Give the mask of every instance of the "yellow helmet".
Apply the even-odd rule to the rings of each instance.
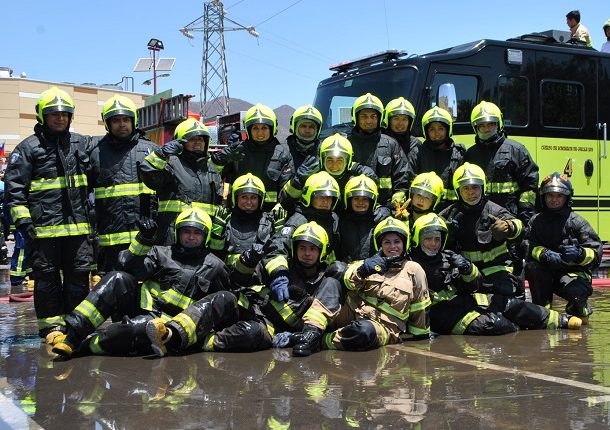
[[[433,202],[431,210],[434,210],[440,201],[444,191],[444,185],[442,179],[433,171],[431,172],[426,172],[418,174],[413,180],[410,187],[410,195],[418,194],[430,198]]]
[[[138,118],[137,113],[137,108],[134,102],[130,99],[121,95],[115,95],[106,101],[102,109],[101,116],[107,131],[109,131],[108,120],[115,116],[126,116],[132,118],[132,123],[134,130],[137,126],[137,122]]]
[[[408,226],[402,221],[392,217],[388,217],[379,223],[375,228],[373,233],[375,250],[379,250],[381,243],[382,238],[385,234],[390,233],[395,233],[402,237],[404,241],[404,246],[405,252],[409,247],[410,239],[410,235]]]
[[[486,180],[485,173],[482,168],[474,164],[473,164],[467,162],[457,168],[453,175],[453,186],[460,198],[459,188],[466,185],[476,184],[482,186],[482,194],[485,194]]]
[[[319,152],[321,169],[326,171],[333,176],[341,176],[345,171],[351,167],[351,165],[353,154],[353,149],[350,141],[345,137],[338,133],[337,133],[324,139],[320,146]],[[326,158],[331,156],[334,157],[342,157],[345,161],[343,169],[339,172],[334,173],[329,171],[326,166]]]
[[[237,195],[244,193],[252,193],[259,196],[259,210],[262,208],[266,191],[265,186],[262,180],[256,176],[250,173],[248,173],[237,178],[232,185],[232,195],[231,193],[233,207],[236,207]]]
[[[203,136],[207,144],[210,138],[210,134],[208,128],[204,124],[197,120],[193,118],[188,118],[183,121],[175,128],[174,133],[174,139],[182,139],[187,140],[197,136]]]
[[[473,108],[471,115],[471,124],[476,134],[477,131],[477,125],[481,123],[498,123],[498,132],[503,129],[503,122],[502,113],[498,106],[490,102],[482,101]]]
[[[345,185],[344,194],[344,203],[346,208],[349,208],[348,201],[351,198],[357,196],[363,196],[369,198],[372,202],[371,209],[375,206],[378,196],[378,188],[374,180],[363,174],[362,175],[351,177]]]
[[[301,225],[295,229],[292,235],[292,257],[296,259],[297,242],[304,241],[312,244],[320,249],[320,254],[318,262],[322,261],[326,256],[329,243],[328,235],[325,229],[315,222],[312,221]]]
[[[188,208],[184,210],[177,216],[174,227],[174,239],[175,243],[179,243],[179,237],[178,233],[180,228],[187,227],[192,227],[201,230],[205,238],[204,245],[207,246],[210,240],[211,235],[212,223],[211,219],[207,213],[203,210],[198,208]]]
[[[330,174],[325,171],[321,171],[310,176],[306,181],[301,194],[301,202],[304,207],[309,207],[313,196],[329,196],[333,198],[333,203],[331,209],[333,211],[340,197],[340,189],[338,183]]]
[[[35,108],[37,115],[37,120],[39,124],[44,125],[44,115],[56,112],[68,112],[71,121],[73,117],[75,106],[71,97],[64,91],[55,86],[54,86],[41,93],[37,101]]]
[[[440,232],[441,236],[441,250],[444,249],[447,239],[448,229],[444,220],[434,213],[428,213],[420,217],[414,222],[413,227],[412,246],[417,247],[419,246],[422,235],[429,232],[436,231]]]
[[[315,136],[316,140],[319,136],[321,131],[323,120],[321,113],[314,106],[310,104],[311,105],[302,106],[296,109],[291,117],[290,122],[290,133],[294,135],[297,131],[297,127],[299,122],[305,120],[309,120],[315,123],[317,128],[317,132]]]
[[[410,119],[409,124],[408,131],[411,131],[416,114],[413,106],[406,98],[400,97],[390,101],[386,106],[383,113],[383,117],[381,126],[384,128],[388,128],[390,118],[397,115],[407,115]]]
[[[243,122],[248,138],[251,138],[250,133],[250,128],[255,124],[266,124],[271,129],[271,136],[276,136],[278,131],[277,118],[273,110],[264,105],[258,103],[246,111]]]
[[[366,109],[371,109],[377,112],[379,117],[378,126],[380,125],[381,119],[383,112],[384,106],[380,99],[371,93],[367,93],[361,96],[356,99],[352,107],[352,121],[354,126],[358,125],[357,124],[357,115],[361,110]]]
[[[448,133],[447,137],[452,137],[452,130],[453,120],[451,114],[443,108],[436,106],[429,110],[423,115],[422,120],[422,128],[425,139],[428,139],[427,132],[427,127],[430,123],[435,122],[439,122],[446,125],[448,128]]]

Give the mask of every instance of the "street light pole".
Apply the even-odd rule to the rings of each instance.
[[[152,38],[148,43],[148,49],[152,51],[153,57],[152,67],[153,69],[153,91],[155,96],[157,93],[157,77],[156,72],[157,68],[156,59],[156,52],[165,48],[162,41]]]

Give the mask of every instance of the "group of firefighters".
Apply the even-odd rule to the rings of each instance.
[[[131,100],[118,94],[104,104],[101,116],[108,133],[100,137],[87,137],[68,131],[76,107],[68,94],[54,86],[41,94],[36,105],[37,123],[32,134],[12,151],[5,177],[5,199],[18,234],[23,235],[34,282],[34,301],[39,333],[62,359],[84,354],[140,355],[154,353],[160,356],[187,351],[251,351],[290,346],[295,356],[306,356],[323,349],[365,350],[408,339],[427,339],[438,334],[498,335],[522,329],[577,329],[588,322],[592,289],[591,271],[601,263],[602,243],[590,224],[570,208],[574,191],[569,178],[556,172],[545,177],[539,185],[538,168],[524,146],[506,137],[500,108],[484,100],[472,110],[471,122],[477,137],[470,149],[452,140],[452,114],[437,106],[424,113],[422,120],[423,142],[410,134],[417,114],[409,101],[401,97],[384,104],[370,92],[356,99],[352,108],[352,130],[346,137],[338,132],[320,141],[323,117],[313,105],[296,108],[290,122],[291,134],[284,143],[277,140],[277,118],[271,109],[258,103],[246,112],[243,125],[247,139],[235,132],[221,151],[209,153],[210,134],[204,123],[188,118],[176,127],[173,140],[159,147],[147,140],[138,128],[137,108]],[[564,314],[551,309],[554,293],[567,301]],[[101,279],[92,290],[88,287],[90,271],[95,264]],[[524,299],[524,278],[529,282],[531,302]],[[92,237],[100,244],[94,256]],[[225,197],[225,182],[231,185]]]

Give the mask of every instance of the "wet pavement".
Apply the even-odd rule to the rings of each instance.
[[[293,358],[288,349],[245,354],[205,353],[159,359],[154,358],[84,357],[62,362],[53,361],[46,346],[35,335],[35,319],[32,303],[0,303],[0,428],[91,429],[227,429],[340,429],[344,428],[497,429],[597,429],[610,427],[610,289],[596,289],[591,302],[595,311],[590,324],[579,331],[527,331],[497,337],[443,336],[433,341],[410,342],[361,353],[324,351],[307,358]],[[554,308],[560,310],[564,303],[559,300]]]

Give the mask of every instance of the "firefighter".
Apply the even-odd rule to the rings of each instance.
[[[196,208],[187,208],[179,214],[175,223],[175,244],[170,246],[154,246],[157,226],[152,219],[142,221],[138,233],[128,249],[119,253],[119,263],[121,270],[107,273],[92,292],[66,317],[67,335],[47,336],[47,343],[53,344],[53,352],[68,359],[77,351],[83,354],[137,355],[151,350],[145,332],[146,322],[154,317],[168,318],[181,312],[189,306],[207,295],[230,288],[228,269],[224,263],[208,250],[212,224],[210,217],[203,210]],[[109,316],[114,321],[111,325],[101,330],[96,331]]]
[[[380,205],[389,207],[392,200],[402,200],[408,188],[406,181],[406,175],[407,171],[406,158],[399,144],[393,138],[381,133],[381,123],[384,107],[380,99],[368,93],[357,98],[352,107],[352,121],[354,128],[348,137],[352,145],[354,153],[353,161],[366,165],[373,169],[379,179],[379,201]],[[401,193],[397,196],[393,197],[393,193]]]
[[[242,142],[239,135],[232,135],[232,142],[226,147],[212,156],[212,161],[219,167],[226,182],[233,183],[236,178],[247,173],[251,173],[262,180],[265,185],[266,193],[263,208],[266,212],[274,207],[278,200],[278,193],[294,173],[294,165],[288,146],[284,143],[280,143],[276,138],[278,128],[276,115],[270,108],[261,104],[256,104],[246,111],[243,123],[247,136],[247,140]]]
[[[56,87],[52,87],[40,94],[36,105],[37,123],[34,128],[34,134],[19,143],[11,155],[5,177],[6,190],[5,195],[16,228],[25,235],[35,282],[34,304],[38,323],[39,335],[44,338],[51,330],[62,330],[65,324],[64,317],[88,294],[89,276],[92,259],[92,250],[88,235],[91,231],[87,211],[87,176],[89,161],[86,150],[88,140],[83,136],[69,131],[75,107],[71,97],[64,91]]]
[[[486,180],[484,170],[475,164],[465,163],[454,172],[453,179],[453,186],[457,193],[459,200],[439,213],[447,222],[450,228],[448,249],[461,254],[474,264],[482,274],[485,289],[482,291],[509,297],[514,297],[518,281],[512,273],[513,264],[509,249],[509,241],[519,240],[523,229],[522,221],[517,218],[506,209],[492,202],[485,194]]]
[[[127,248],[137,233],[136,222],[141,218],[150,218],[156,215],[156,198],[153,191],[142,182],[138,169],[146,156],[153,152],[155,145],[145,138],[143,132],[137,128],[138,124],[137,108],[129,98],[116,94],[105,102],[101,115],[107,132],[105,136],[93,140],[90,151],[91,168],[88,184],[94,191],[97,228],[99,247],[97,270],[99,275],[117,269],[118,257],[119,252]]]
[[[339,309],[340,287],[339,281],[327,275],[327,266],[324,262],[328,248],[328,237],[324,229],[313,221],[299,226],[291,236],[291,253],[287,260],[287,270],[281,278],[271,279],[264,276],[262,280],[268,287],[242,290],[239,300],[239,305],[236,297],[218,299],[216,294],[206,297],[167,322],[160,318],[152,320],[147,324],[147,333],[156,355],[163,356],[169,351],[176,353],[189,348],[202,349],[208,351],[252,351],[269,348],[272,343],[272,336],[281,330],[285,333],[299,331],[303,327],[302,317],[315,314],[317,310],[327,311],[335,311]],[[282,290],[278,301],[270,291]],[[221,303],[230,303],[230,306],[219,306],[214,301]],[[231,293],[223,292],[226,296]]]
[[[443,180],[444,192],[441,202],[437,202],[439,211],[458,199],[452,185],[453,172],[462,164],[466,150],[465,146],[454,142],[452,137],[453,125],[453,119],[450,113],[441,107],[434,107],[426,112],[422,118],[422,129],[424,137],[424,143],[408,154],[408,181],[410,185],[415,176],[423,172],[434,172]]]
[[[195,119],[189,118],[178,124],[174,132],[174,140],[168,142],[145,157],[145,162],[140,165],[141,176],[146,186],[156,191],[159,201],[158,213],[159,235],[155,243],[163,245],[172,245],[174,237],[174,223],[179,213],[188,207],[195,207],[205,210],[208,215],[212,216],[222,201],[224,188],[221,177],[215,166],[208,159],[210,135],[206,126]]]
[[[444,194],[443,180],[434,172],[425,172],[417,175],[413,180],[410,187],[408,204],[406,204],[406,213],[398,210],[396,216],[402,219],[408,219],[410,227],[419,217],[432,212],[436,212]]]
[[[529,283],[533,303],[545,306],[552,305],[553,293],[567,300],[566,313],[580,317],[586,325],[592,310],[587,301],[592,292],[591,271],[599,266],[602,255],[602,244],[598,235],[586,220],[571,209],[574,190],[569,178],[564,175],[555,172],[544,178],[540,186],[542,210],[531,219],[528,237],[528,258],[526,268],[526,278]]]
[[[293,161],[295,170],[310,156],[317,156],[319,146],[320,142],[319,138],[323,122],[323,118],[320,112],[312,105],[297,107],[290,119],[290,135],[286,138],[286,143],[290,151]]]
[[[265,193],[265,187],[262,181],[250,173],[237,178],[231,188],[231,209],[219,209],[212,219],[213,223],[210,246],[213,252],[223,260],[234,274],[231,279],[238,280],[239,286],[247,286],[251,283],[254,269],[262,257],[272,235],[284,225],[285,219],[285,211],[280,208],[275,208],[269,212],[262,212]]]
[[[394,138],[399,144],[405,155],[408,156],[411,150],[423,144],[419,139],[412,135],[411,133],[416,115],[413,105],[405,98],[399,97],[388,102],[383,112],[382,127],[382,133]]]
[[[339,187],[335,179],[324,170],[310,176],[305,183],[299,204],[297,205],[295,213],[287,219],[283,228],[273,236],[267,252],[262,261],[266,272],[273,279],[280,275],[287,270],[287,259],[290,254],[291,237],[296,229],[303,224],[314,221],[325,230],[329,238],[328,249],[325,257],[328,263],[334,262],[336,258],[336,249],[339,245],[339,218],[334,211],[340,197]],[[279,295],[272,288],[270,297],[281,301]]]
[[[521,329],[554,329],[561,328],[578,329],[581,325],[581,320],[516,298],[507,299],[503,296],[489,296],[477,292],[482,285],[482,277],[476,265],[460,254],[444,249],[447,239],[448,229],[442,218],[432,212],[417,218],[413,226],[412,246],[410,253],[412,260],[420,264],[425,271],[432,302],[430,310],[430,327],[433,332],[441,334],[498,335],[509,333]]]
[[[430,332],[428,313],[430,302],[425,274],[421,266],[407,258],[407,250],[409,246],[409,229],[402,221],[389,217],[376,226],[374,232],[375,247],[379,252],[361,262],[355,263],[349,266],[343,278],[348,294],[339,310],[319,308],[305,314],[303,331],[293,335],[293,356],[307,356],[318,351],[323,347],[327,349],[356,350],[368,350],[388,344],[401,342],[400,334],[409,334],[415,339],[429,338]],[[324,330],[329,332],[323,335]]]
[[[340,218],[339,224],[341,241],[337,253],[337,260],[347,263],[367,258],[375,253],[373,232],[376,225],[374,211],[378,195],[378,189],[376,183],[370,178],[364,175],[351,177],[345,186],[343,197],[346,209]]]
[[[303,186],[309,176],[320,171],[327,171],[338,183],[340,190],[343,190],[348,180],[355,175],[364,174],[376,181],[378,180],[374,171],[368,166],[353,162],[353,149],[349,139],[337,133],[324,139],[319,148],[318,157],[309,156],[297,171],[295,175],[284,187],[280,193],[280,204],[293,214],[295,205],[301,195]],[[378,207],[375,214],[385,219],[389,214],[389,209]],[[341,201],[336,211],[340,215],[345,209]]]
[[[606,37],[607,41],[603,44],[599,52],[603,52],[610,53],[610,19],[609,19],[604,22],[603,27],[604,37]]]

